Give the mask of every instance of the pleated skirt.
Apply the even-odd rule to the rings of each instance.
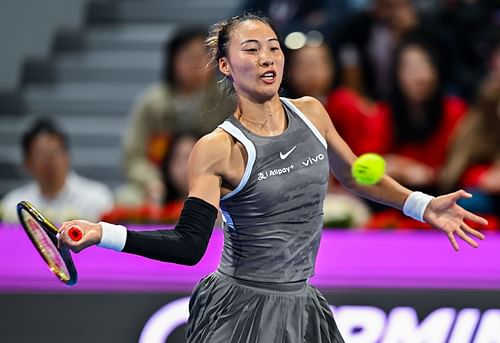
[[[187,329],[187,343],[344,343],[336,324],[329,306],[326,300],[317,289],[310,285],[306,281],[282,284],[276,284],[253,282],[234,278],[216,271],[200,281],[193,291],[189,306],[190,313]]]

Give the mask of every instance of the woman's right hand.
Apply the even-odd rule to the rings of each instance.
[[[59,246],[67,247],[74,252],[77,253],[90,246],[96,245],[101,241],[102,235],[102,229],[101,224],[87,221],[83,220],[71,220],[63,223],[60,228],[58,236],[59,242]],[[76,228],[81,230],[83,235],[81,239],[77,241],[73,240],[69,235],[69,231],[72,227],[76,227]]]

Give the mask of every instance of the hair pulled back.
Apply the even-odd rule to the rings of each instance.
[[[278,32],[267,17],[253,13],[246,13],[229,18],[221,20],[210,27],[207,38],[205,42],[208,49],[210,59],[208,66],[210,68],[217,68],[220,59],[228,56],[228,52],[231,35],[240,24],[247,21],[259,21],[269,26],[278,37]],[[223,88],[230,94],[234,94],[234,90],[228,77],[224,77],[221,81],[219,81]]]

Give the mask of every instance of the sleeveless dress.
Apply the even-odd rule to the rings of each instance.
[[[248,159],[242,179],[235,189],[220,199],[220,206],[223,218],[224,240],[223,252],[218,270],[201,280],[195,288],[190,301],[190,314],[187,330],[188,343],[339,343],[344,343],[328,304],[319,291],[308,283],[308,279],[313,276],[316,257],[320,241],[323,219],[322,208],[327,189],[329,171],[326,141],[307,117],[286,98],[280,98],[289,122],[283,134],[270,137],[259,136],[246,129],[233,115],[219,126],[242,144],[246,150]]]

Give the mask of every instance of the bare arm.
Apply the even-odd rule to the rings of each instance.
[[[138,231],[128,230],[124,227],[111,224],[93,223],[77,220],[63,223],[60,236],[61,243],[78,252],[92,245],[98,244],[104,247],[167,262],[189,265],[193,265],[199,262],[206,250],[217,215],[217,209],[221,192],[221,186],[222,174],[227,165],[231,149],[230,141],[225,133],[218,131],[213,134],[205,136],[195,146],[189,159],[189,172],[190,190],[179,220],[174,230]],[[84,234],[80,241],[74,243],[68,236],[67,231],[74,225],[79,226]]]
[[[309,97],[305,97],[295,101],[296,106],[303,111],[318,129],[325,138],[328,146],[328,153],[330,169],[342,185],[352,192],[360,196],[398,209],[402,209],[404,202],[411,192],[411,191],[398,183],[386,174],[381,181],[373,186],[363,186],[356,183],[351,174],[351,168],[356,158],[356,156],[335,129],[326,111],[320,102],[313,98]]]
[[[202,199],[218,208],[221,195],[222,176],[224,173],[224,169],[228,163],[231,150],[230,142],[226,134],[220,131],[217,131],[204,137],[196,144],[191,153],[189,160],[188,174],[189,186],[189,196]]]
[[[327,142],[330,168],[342,185],[351,191],[363,197],[401,210],[412,192],[387,175],[378,183],[372,186],[362,186],[357,184],[351,176],[351,167],[356,157],[343,139],[339,136],[321,103],[312,97],[305,97],[295,101],[296,106],[303,111],[325,137]],[[470,227],[464,220],[470,220],[483,225],[487,224],[486,220],[460,207],[456,202],[461,198],[469,198],[473,195],[461,190],[441,196],[432,199],[423,210],[423,220],[446,233],[454,249],[458,252],[459,248],[455,236],[456,235],[473,247],[479,246],[468,234],[479,239],[484,239],[484,235]]]

